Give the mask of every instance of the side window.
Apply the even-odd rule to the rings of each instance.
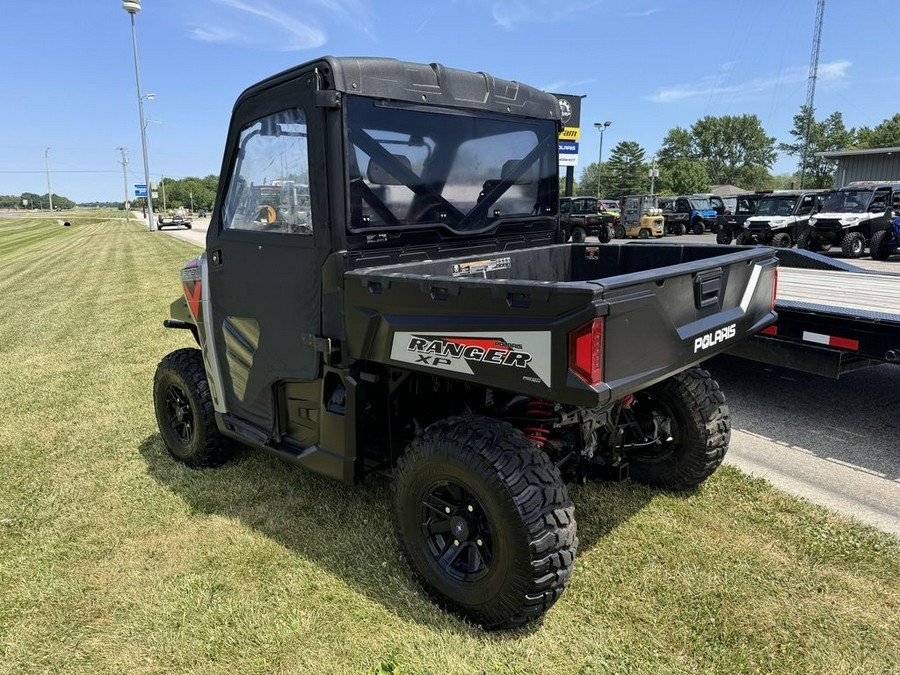
[[[312,234],[312,219],[309,189],[309,171],[307,125],[304,112],[299,109],[290,109],[267,116],[244,128],[240,134],[238,158],[229,183],[223,214],[224,229],[260,231],[308,235]]]
[[[560,213],[565,214],[569,214],[571,205],[571,200],[560,200]]]
[[[882,212],[886,210],[888,206],[888,197],[890,193],[886,191],[876,192],[867,210],[873,213]]]
[[[808,195],[803,197],[801,201],[797,210],[797,215],[806,215],[811,213],[813,207],[814,199],[814,195]]]
[[[686,199],[678,199],[676,202],[676,211],[680,213],[687,213],[691,211],[691,209]]]

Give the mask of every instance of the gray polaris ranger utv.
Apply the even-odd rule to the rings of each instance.
[[[697,364],[772,323],[776,264],[770,250],[703,246],[564,244],[558,218],[558,105],[555,97],[520,83],[444,67],[370,58],[322,58],[273,76],[243,92],[234,107],[205,252],[180,270],[184,294],[173,303],[166,326],[190,331],[201,349],[183,348],[162,359],[154,381],[154,404],[162,438],[173,457],[195,468],[221,464],[234,440],[351,484],[375,472],[392,472],[396,531],[413,573],[431,598],[487,628],[512,627],[539,617],[559,598],[571,575],[577,544],[575,518],[565,481],[595,477],[627,478],[676,490],[696,486],[720,466],[729,441],[729,412],[717,383]]]

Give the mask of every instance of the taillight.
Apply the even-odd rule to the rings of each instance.
[[[597,317],[570,333],[569,338],[568,364],[570,370],[591,386],[597,386],[602,380],[603,344],[603,317]]]
[[[584,216],[583,219],[583,223],[586,227],[588,225],[589,221],[589,220],[588,216]]]
[[[774,271],[773,280],[772,294],[771,303],[771,311],[774,311],[776,303],[777,297],[778,275],[778,271],[777,266]]]

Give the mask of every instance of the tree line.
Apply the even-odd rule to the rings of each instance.
[[[25,192],[19,195],[0,195],[0,209],[49,209],[50,204],[49,193],[39,194],[31,192]],[[74,208],[75,203],[66,197],[53,193],[53,208],[66,209]]]
[[[687,128],[676,126],[668,131],[656,156],[659,177],[654,187],[658,194],[688,194],[708,191],[711,185],[733,185],[750,190],[799,187],[802,174],[804,188],[827,188],[833,185],[834,163],[815,156],[818,152],[900,146],[900,113],[873,127],[847,128],[839,111],[817,121],[814,111],[803,106],[793,121],[792,142],[778,144],[774,137],[767,135],[759,118],[755,114],[706,116]],[[609,159],[600,166],[596,161],[584,167],[578,184],[578,194],[600,194],[603,198],[617,199],[624,195],[649,193],[651,185],[650,172],[651,164],[644,150],[636,141],[620,141],[613,149]],[[770,171],[779,151],[798,158],[798,170],[792,174],[772,175]],[[809,135],[809,148],[804,156],[804,142]]]

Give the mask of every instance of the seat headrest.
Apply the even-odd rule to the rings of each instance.
[[[403,183],[381,165],[370,159],[367,168],[367,179],[369,183],[383,185],[401,185]],[[406,155],[392,154],[391,156],[411,171],[411,165],[410,160]]]

